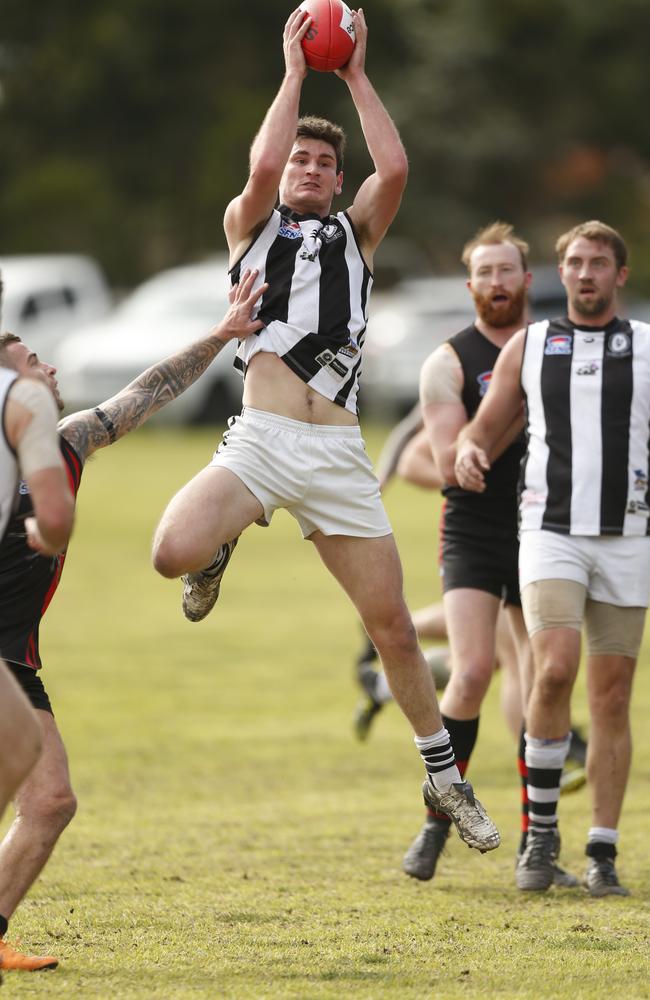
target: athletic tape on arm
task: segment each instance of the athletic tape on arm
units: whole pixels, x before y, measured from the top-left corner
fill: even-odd
[[[27,480],[33,473],[50,468],[63,467],[57,430],[58,414],[54,399],[48,388],[42,383],[30,378],[20,378],[13,383],[10,392],[10,399],[24,407],[33,415],[16,446],[21,474]]]
[[[454,350],[446,344],[442,344],[427,358],[423,365],[420,378],[420,399],[423,406],[434,403],[455,403],[462,402],[462,386],[463,380],[462,367]]]

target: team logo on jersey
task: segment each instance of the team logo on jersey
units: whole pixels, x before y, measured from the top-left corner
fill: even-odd
[[[293,240],[302,238],[302,232],[298,223],[293,223],[289,221],[285,221],[280,227],[278,231],[279,236]]]
[[[344,235],[344,231],[335,224],[326,224],[321,230],[321,237],[325,243],[330,243],[340,238]]]
[[[629,334],[619,331],[610,335],[607,344],[607,354],[611,356],[619,357],[628,356],[631,352],[631,338]]]
[[[320,354],[315,357],[315,361],[322,367],[330,365],[335,358],[335,354],[328,349],[324,349]]]
[[[300,259],[312,262],[315,262],[319,255],[322,245],[321,233],[322,229],[308,233],[304,236],[303,247],[299,255]]]
[[[476,380],[478,384],[479,390],[479,394],[482,398],[485,395],[489,387],[492,375],[492,370],[489,370],[478,375]]]
[[[335,358],[328,367],[337,374],[341,378],[348,376],[348,369],[342,362]]]
[[[599,371],[599,365],[595,362],[590,362],[585,364],[584,364],[577,368],[576,373],[578,375],[585,375],[589,376],[597,374]]]
[[[633,514],[639,514],[646,515],[649,511],[648,505],[643,501],[641,500],[629,499],[626,509],[626,513]]]
[[[648,489],[648,478],[643,469],[635,469],[634,472],[635,480],[634,478],[633,490],[644,492]]]
[[[335,354],[327,348],[314,358],[321,367],[327,367],[333,373],[342,378],[348,376],[348,369],[342,361],[338,360]]]
[[[561,335],[560,334],[547,336],[544,351],[544,355],[570,355],[572,351],[572,346],[571,337],[567,335]]]

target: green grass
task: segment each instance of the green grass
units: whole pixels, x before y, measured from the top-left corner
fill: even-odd
[[[172,493],[210,458],[215,433],[144,430],[98,456],[85,470],[77,527],[63,581],[43,627],[44,678],[67,744],[81,809],[46,870],[11,925],[26,948],[57,953],[62,965],[55,973],[5,975],[4,996],[170,998],[520,998],[650,997],[647,974],[650,903],[648,858],[650,658],[645,648],[635,694],[636,751],[622,829],[620,871],[634,894],[630,899],[592,900],[579,891],[524,898],[513,888],[513,862],[518,836],[518,786],[512,741],[498,711],[498,680],[487,699],[471,777],[502,830],[503,847],[485,858],[454,840],[433,883],[416,884],[399,872],[402,854],[421,824],[421,769],[408,726],[394,705],[381,714],[368,745],[355,743],[349,722],[357,698],[350,667],[360,641],[356,616],[288,515],[280,512],[269,531],[253,527],[239,545],[214,615],[198,626],[185,622],[180,613],[180,586],[154,576],[149,560],[150,538],[158,516]],[[386,497],[403,558],[408,600],[415,607],[437,596],[437,500],[397,483]],[[562,799],[563,858],[569,868],[581,872],[589,818],[587,793]],[[586,722],[583,686],[576,693],[576,717]],[[368,444],[375,454],[381,434],[372,432]]]

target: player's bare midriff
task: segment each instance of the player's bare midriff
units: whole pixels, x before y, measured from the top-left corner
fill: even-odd
[[[358,422],[356,415],[331,401],[305,384],[275,353],[260,352],[252,358],[248,367],[244,385],[243,404],[252,408],[269,412],[292,419],[314,424],[355,426]]]

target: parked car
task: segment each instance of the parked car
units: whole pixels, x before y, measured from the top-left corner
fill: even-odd
[[[56,356],[60,389],[68,411],[94,405],[116,393],[149,366],[205,335],[220,321],[228,306],[227,259],[216,257],[205,262],[172,268],[155,275],[139,286],[103,321],[85,327],[64,339]],[[243,379],[231,366],[236,346],[228,344],[197,382],[172,403],[162,409],[153,419],[168,422],[198,422],[221,419],[240,409]]]
[[[417,400],[420,369],[424,361],[437,346],[472,322],[475,315],[472,298],[466,287],[466,275],[448,277],[421,278],[403,282],[389,292],[377,294],[370,302],[370,316],[365,341],[361,388],[362,411],[381,418],[393,419],[406,413]],[[551,264],[532,267],[533,279],[529,296],[531,318],[535,320],[566,315],[566,295],[556,267]],[[650,313],[649,303],[626,295],[623,302],[624,314],[647,321]]]
[[[361,412],[392,419],[405,413],[417,400],[420,369],[425,359],[442,342],[471,323],[474,316],[473,304],[462,276],[415,279],[403,282],[392,290],[371,298],[369,322],[364,344],[364,357],[361,379]]]
[[[3,282],[2,330],[11,332],[21,337],[45,359],[52,357],[63,337],[75,329],[108,314],[113,305],[113,299],[105,277],[98,263],[88,256],[48,254],[44,255],[21,255],[0,257],[0,271]]]

